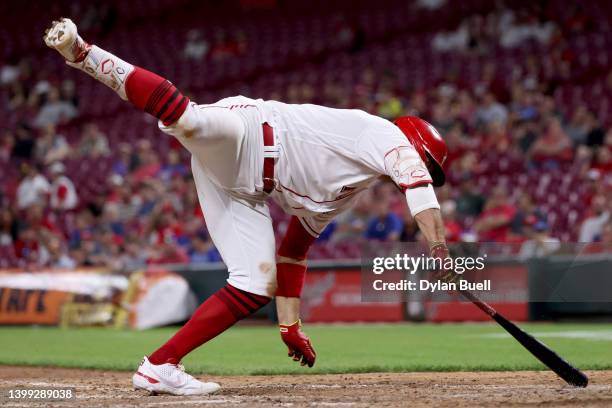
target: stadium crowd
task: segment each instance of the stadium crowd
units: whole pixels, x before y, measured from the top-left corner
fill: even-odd
[[[328,106],[361,108],[391,120],[405,114],[419,115],[430,121],[446,137],[450,153],[447,166],[450,182],[437,190],[449,241],[489,241],[517,243],[525,253],[541,254],[542,243],[571,238],[581,242],[612,243],[612,126],[583,104],[568,114],[551,94],[557,81],[573,76],[576,56],[562,37],[569,31],[587,29],[588,23],[578,10],[567,26],[555,25],[521,12],[515,15],[507,10],[494,16],[474,16],[460,25],[456,31],[437,34],[431,44],[438,52],[483,53],[488,41],[501,41],[505,47],[517,47],[532,36],[549,45],[547,58],[531,57],[513,71],[511,81],[501,80],[496,63],[487,63],[477,86],[468,87],[451,71],[432,90],[404,89],[397,84],[392,66],[387,68],[381,81],[374,69],[366,68],[350,87],[329,82],[319,95],[311,85],[297,82],[267,95],[250,95],[296,103],[320,103]],[[56,267],[99,266],[130,269],[153,263],[192,263],[221,261],[207,233],[188,165],[187,154],[176,143],[166,152],[159,152],[150,138],[111,147],[104,129],[91,121],[81,124],[79,141],[69,143],[62,133],[62,126],[79,117],[79,105],[92,102],[80,99],[75,84],[69,80],[57,81],[35,71],[30,58],[6,61],[0,72],[4,111],[22,118],[18,126],[4,129],[0,141],[0,167],[17,166],[21,177],[17,184],[0,186],[0,267]],[[402,196],[393,185],[382,182],[358,198],[357,204],[330,224],[315,246],[334,248],[367,240],[388,241],[419,241],[418,231]],[[484,172],[483,157],[489,154],[522,163],[528,170],[543,174],[572,170],[579,182],[588,187],[580,198],[582,212],[561,231],[552,228],[550,214],[542,208],[543,200],[535,198],[526,186],[501,184],[483,187],[474,181]],[[83,198],[64,163],[68,158],[86,161],[111,160],[111,170],[93,197]],[[220,35],[212,48],[195,28],[188,36],[184,52],[186,58],[231,58],[248,46],[239,32],[231,41]],[[508,25],[504,35],[496,37],[486,30],[493,25],[490,20]],[[287,221],[272,203],[276,229],[282,231]],[[351,256],[356,252],[327,250],[323,254],[318,256]],[[604,77],[608,92],[612,92],[612,70]]]

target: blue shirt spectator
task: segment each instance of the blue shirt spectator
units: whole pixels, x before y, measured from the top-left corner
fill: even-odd
[[[337,227],[337,222],[334,220],[332,220],[321,233],[317,239],[318,242],[325,242],[329,241],[329,240],[334,233]]]
[[[190,263],[202,263],[221,262],[222,259],[218,251],[214,245],[209,241],[206,233],[200,232],[197,236],[193,237],[192,242],[192,247],[190,253]]]
[[[381,216],[372,217],[369,221],[365,233],[365,237],[368,239],[383,241],[393,241],[398,239],[402,231],[403,226],[400,218],[392,212],[389,212]]]

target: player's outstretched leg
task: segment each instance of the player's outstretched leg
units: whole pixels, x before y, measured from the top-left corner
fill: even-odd
[[[133,65],[98,47],[87,43],[79,36],[76,25],[69,19],[63,18],[58,21],[54,21],[50,28],[46,30],[44,38],[46,45],[57,50],[66,60],[68,65],[80,69],[111,88],[123,99],[129,101],[138,108],[156,117],[168,126],[176,122],[187,108],[189,101],[171,82],[149,71]]]
[[[229,284],[219,290],[200,305],[191,318],[178,332],[161,347],[148,357],[153,364],[177,364],[186,355],[196,348],[220,334],[240,320],[256,312],[269,302],[270,298],[241,290]]]
[[[170,339],[161,347],[148,357],[144,358],[137,371],[133,376],[133,385],[135,389],[143,389],[150,392],[167,393],[178,395],[208,394],[217,391],[220,387],[217,383],[202,383],[184,372],[180,364],[181,359],[194,349],[210,340],[226,330],[239,320],[248,316],[267,304],[270,298],[243,291],[227,284],[204,302],[195,312],[189,321]]]

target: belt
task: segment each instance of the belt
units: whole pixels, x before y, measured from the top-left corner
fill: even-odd
[[[274,171],[275,159],[279,157],[279,151],[278,146],[275,145],[274,134],[273,128],[267,123],[262,123],[263,135],[264,149],[263,172],[263,191],[269,195],[274,190],[275,186]]]

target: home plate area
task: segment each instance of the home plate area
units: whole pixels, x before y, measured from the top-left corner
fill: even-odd
[[[612,406],[612,370],[588,372],[592,383],[585,389],[574,388],[565,384],[552,373],[544,371],[500,372],[473,372],[381,373],[312,375],[256,376],[212,376],[205,379],[220,383],[223,387],[218,393],[206,396],[180,397],[165,395],[152,396],[144,392],[137,392],[132,389],[130,372],[34,367],[21,367],[1,366],[0,373],[2,394],[0,401],[4,407],[115,407],[136,406],[140,407],[223,406],[265,407],[278,406],[296,407],[307,406],[335,407],[408,406],[450,406],[455,407],[504,405],[529,406],[546,404],[556,406],[568,405],[601,407]],[[7,389],[73,387],[76,394],[76,400],[44,401],[9,399]]]

